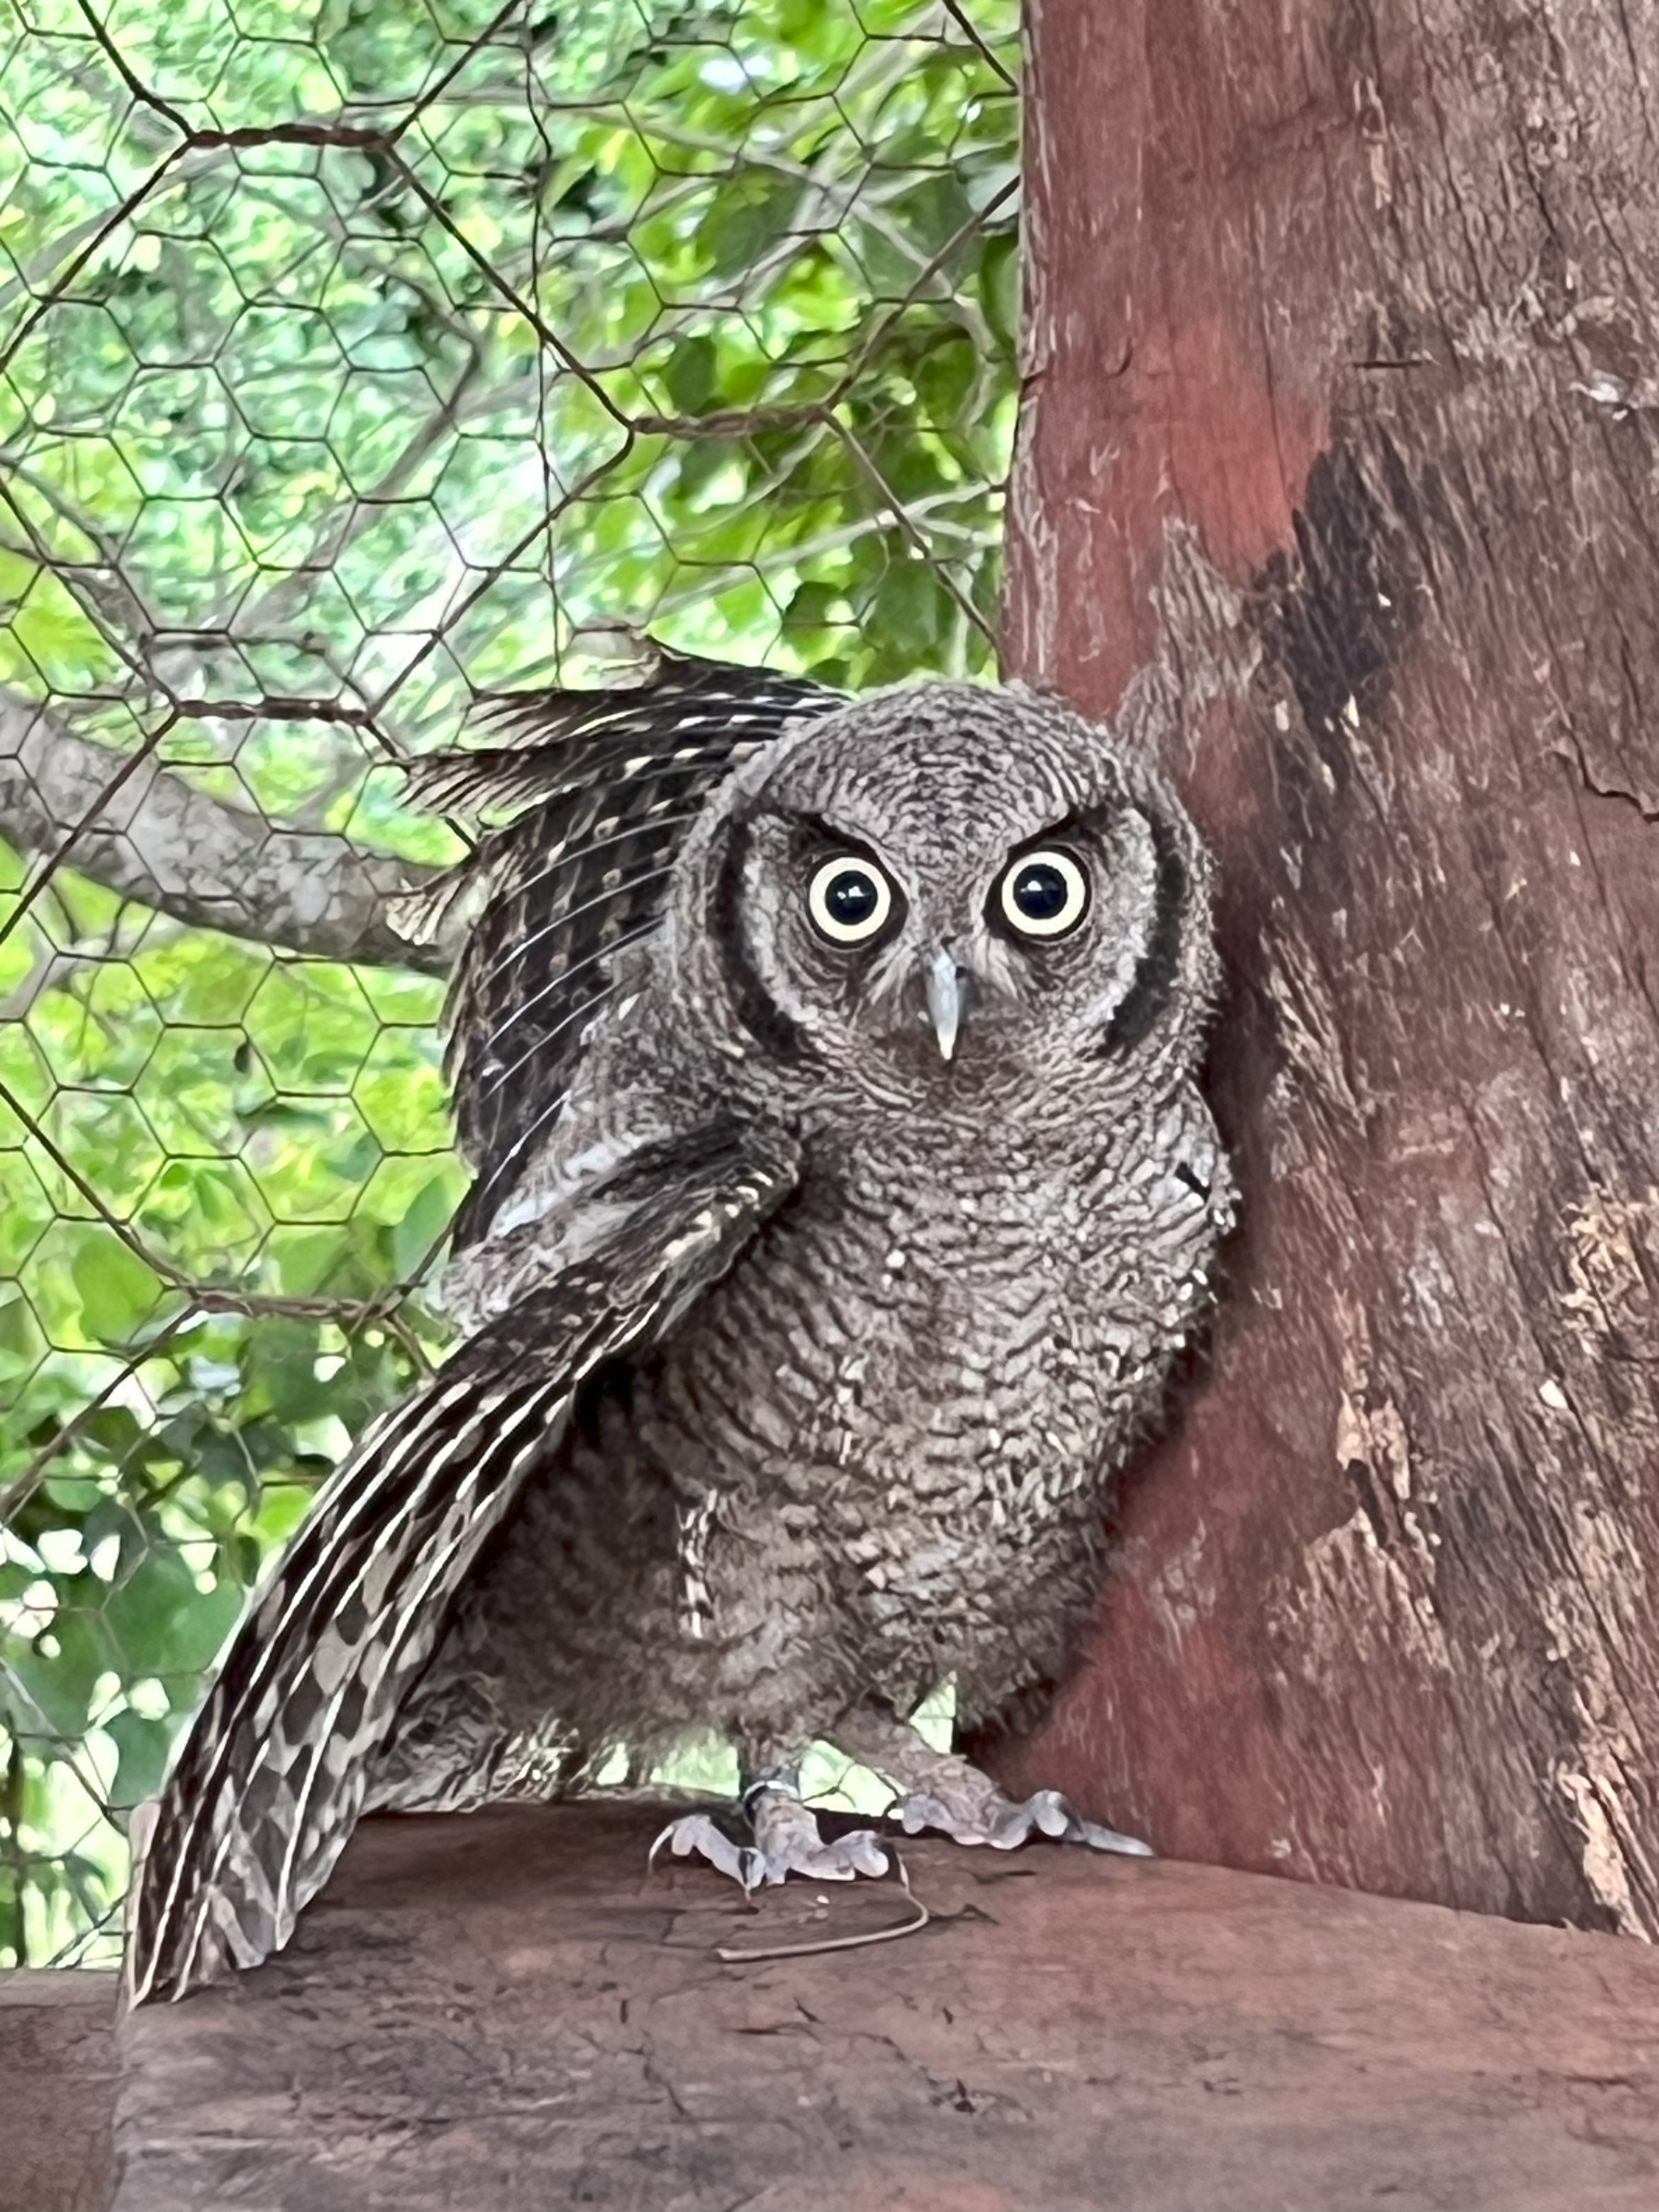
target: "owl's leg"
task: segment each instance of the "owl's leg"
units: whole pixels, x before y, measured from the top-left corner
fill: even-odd
[[[857,1831],[830,1842],[821,1837],[816,1817],[801,1799],[798,1761],[770,1762],[757,1770],[745,1763],[741,1803],[753,1838],[750,1845],[738,1844],[708,1814],[687,1814],[668,1824],[652,1846],[652,1859],[665,1844],[677,1857],[697,1854],[748,1891],[761,1886],[781,1884],[792,1873],[818,1881],[851,1881],[860,1875],[880,1877],[888,1870],[888,1856],[872,1831]]]
[[[1039,1790],[1023,1802],[1009,1799],[989,1777],[958,1755],[935,1751],[914,1728],[888,1714],[866,1706],[848,1713],[832,1732],[837,1748],[878,1771],[902,1794],[895,1809],[907,1833],[939,1829],[964,1844],[1012,1850],[1036,1833],[1099,1850],[1134,1856],[1152,1856],[1145,1842],[1083,1819],[1057,1790]]]
[[[580,1765],[584,1747],[553,1713],[512,1717],[503,1709],[497,1680],[485,1670],[459,1637],[441,1651],[399,1707],[392,1735],[368,1771],[362,1810],[411,1813],[469,1811],[501,1799],[550,1800],[562,1794]]]
[[[508,1733],[489,1684],[481,1674],[435,1663],[400,1708],[392,1735],[368,1771],[363,1811],[443,1812],[475,1810],[496,1794],[496,1779],[508,1746]]]

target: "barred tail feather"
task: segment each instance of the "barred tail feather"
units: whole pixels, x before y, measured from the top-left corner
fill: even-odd
[[[298,1911],[323,1882],[357,1818],[372,1751],[386,1737],[406,1687],[430,1656],[446,1620],[446,1601],[509,1506],[536,1455],[555,1437],[582,1371],[556,1373],[510,1392],[469,1360],[465,1378],[449,1376],[379,1425],[332,1480],[228,1655],[214,1692],[172,1776],[138,1885],[131,1955],[133,1997],[176,1993],[232,1966],[252,1964],[287,1942]],[[468,1385],[479,1392],[462,1407],[457,1396]]]

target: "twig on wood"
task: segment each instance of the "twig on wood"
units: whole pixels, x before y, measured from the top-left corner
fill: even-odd
[[[931,1923],[932,1916],[927,1905],[913,1893],[904,1862],[896,1850],[893,1855],[898,1877],[911,1910],[910,1917],[901,1922],[866,1933],[784,1945],[738,1948],[717,1946],[714,1955],[724,1963],[755,1963],[859,1948],[896,1940],[918,1933]]]

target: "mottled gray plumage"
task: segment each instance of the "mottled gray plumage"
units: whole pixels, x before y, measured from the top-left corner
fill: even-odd
[[[971,1722],[1054,1674],[1097,1584],[1104,1484],[1158,1406],[1170,1361],[1204,1304],[1231,1183],[1194,1076],[1214,979],[1206,857],[1157,769],[1065,705],[1027,690],[932,683],[848,702],[815,688],[664,655],[654,685],[520,708],[509,744],[426,770],[428,794],[527,809],[483,845],[467,875],[482,912],[458,981],[453,1048],[460,1125],[479,1175],[447,1283],[469,1339],[436,1379],[373,1429],[333,1480],[238,1636],[160,1802],[131,1926],[134,1990],[170,1995],[283,1943],[366,1803],[432,1807],[568,1784],[618,1743],[645,1758],[713,1729],[738,1745],[755,1841],[740,1849],[706,1819],[678,1822],[665,1838],[749,1879],[877,1870],[874,1838],[824,1845],[793,1795],[796,1763],[812,1738],[836,1740],[899,1785],[907,1820],[1002,1844],[1036,1828],[1113,1844],[1048,1792],[1017,1808],[961,1760],[929,1754],[902,1718],[946,1678]]]

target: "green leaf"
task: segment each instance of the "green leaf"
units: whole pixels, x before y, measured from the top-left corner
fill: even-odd
[[[104,1647],[84,1612],[60,1609],[46,1634],[19,1648],[9,1638],[4,1666],[0,1668],[0,1717],[9,1731],[21,1738],[38,1733],[42,1724],[66,1740],[74,1741],[85,1733],[93,1698],[107,1662]]]
[[[328,1411],[328,1388],[315,1373],[320,1347],[319,1322],[275,1316],[264,1317],[255,1330],[244,1369],[246,1389],[244,1410],[252,1413],[267,1409],[285,1425],[313,1420]]]
[[[151,1316],[162,1294],[162,1285],[152,1269],[122,1240],[101,1226],[88,1225],[78,1233],[70,1272],[80,1302],[80,1324],[89,1339],[118,1346],[130,1340],[141,1324]]]
[[[662,379],[675,409],[693,416],[709,407],[718,389],[718,354],[714,340],[706,335],[696,334],[678,343],[671,351]]]
[[[720,192],[696,232],[696,243],[704,250],[714,275],[726,277],[751,266],[787,229],[801,199],[802,185],[772,171],[751,167],[741,169]]]
[[[988,322],[1006,356],[1012,358],[1016,348],[1019,322],[1020,272],[1017,241],[1012,233],[988,239],[980,258],[977,288]]]
[[[176,1549],[158,1547],[151,1551],[109,1598],[103,1609],[102,1625],[112,1650],[112,1662],[125,1679],[202,1671],[212,1663],[239,1616],[244,1597],[237,1584],[221,1582],[206,1594],[198,1589],[193,1575]]]
[[[130,1709],[113,1715],[101,1725],[118,1751],[117,1770],[109,1791],[110,1802],[116,1808],[131,1808],[157,1792],[164,1776],[174,1733],[173,1725],[166,1720],[147,1718]]]
[[[458,1200],[456,1181],[451,1174],[441,1173],[428,1179],[391,1230],[392,1263],[398,1279],[410,1281],[428,1261],[447,1227]]]

